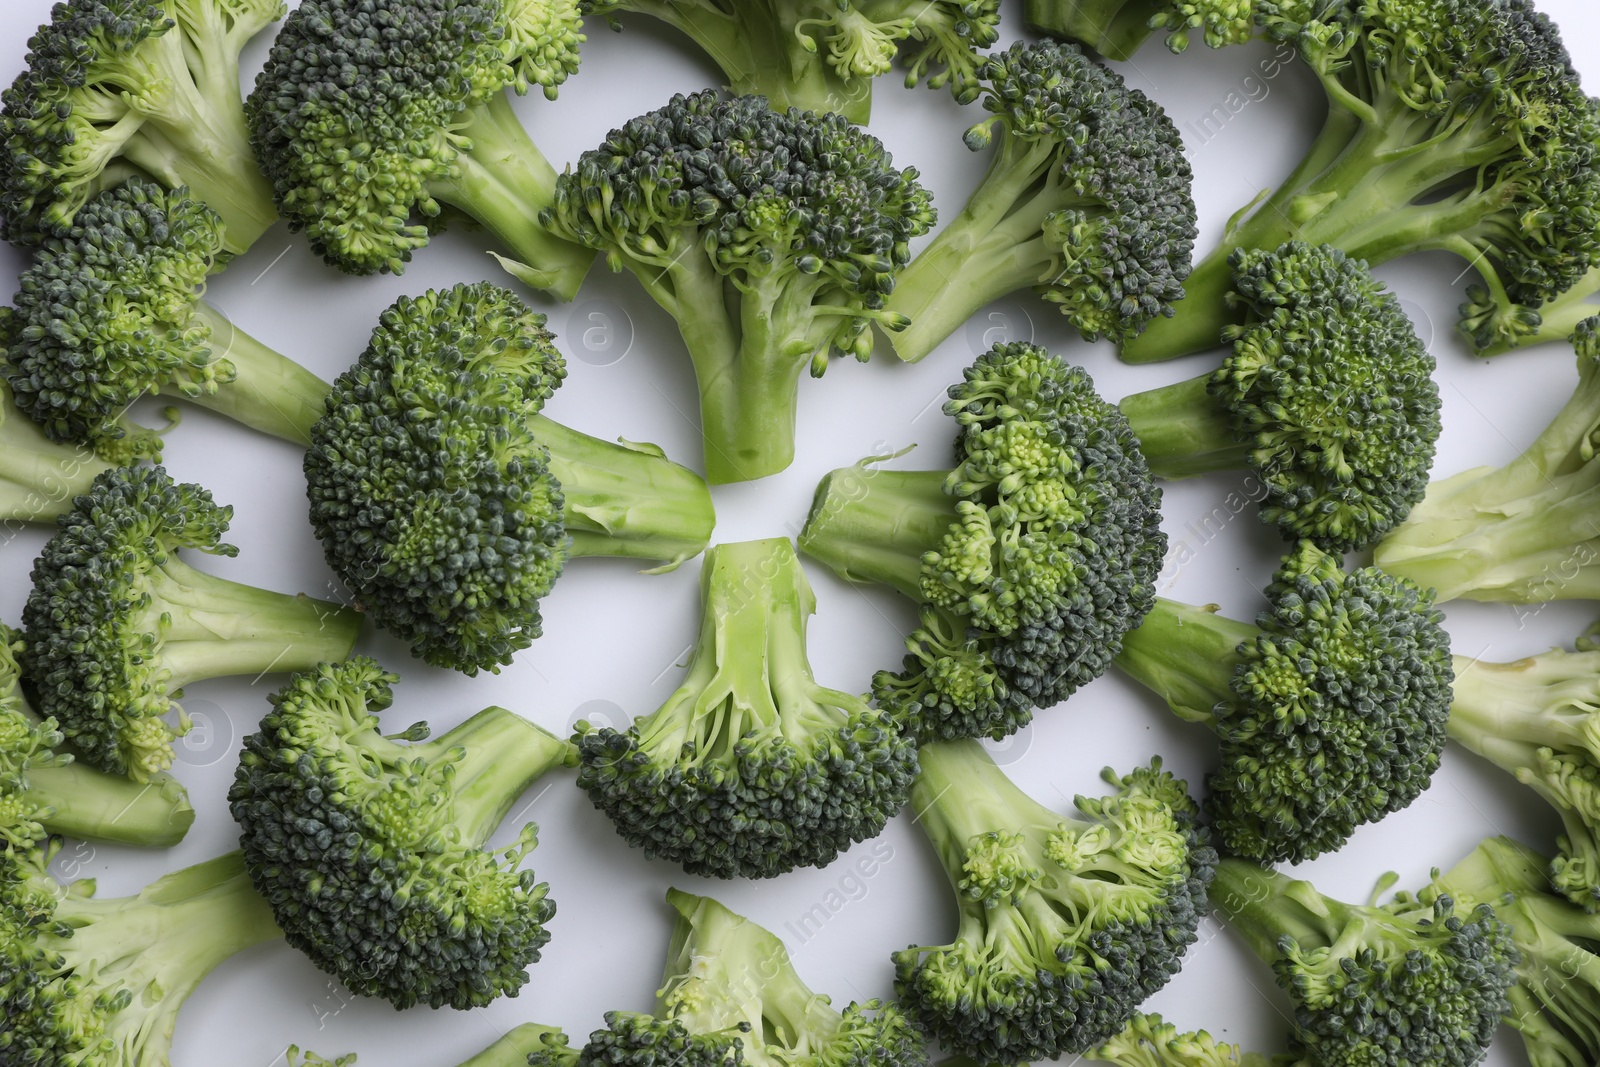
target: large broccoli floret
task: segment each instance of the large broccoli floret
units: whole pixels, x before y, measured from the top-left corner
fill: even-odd
[[[1268,34],[1291,44],[1323,83],[1330,109],[1324,127],[1291,177],[1237,214],[1213,251],[1190,275],[1175,318],[1158,321],[1122,346],[1123,359],[1142,364],[1212,347],[1237,313],[1223,302],[1231,283],[1230,255],[1238,248],[1273,249],[1290,239],[1335,246],[1374,265],[1414,252],[1441,250],[1456,253],[1480,275],[1490,318],[1477,329],[1508,337],[1537,325],[1537,308],[1575,284],[1600,261],[1600,167],[1594,166],[1600,123],[1554,24],[1527,0],[1258,0],[1259,17]]]
[[[1030,720],[1033,708],[1054,705],[1106,670],[1126,634],[1149,611],[1166,544],[1159,527],[1159,493],[1123,415],[1097,395],[1089,375],[1034,345],[1002,343],[974,361],[944,407],[957,423],[955,467],[931,471],[894,471],[860,465],[831,472],[820,485],[799,542],[801,549],[848,580],[885,583],[921,604],[920,626],[906,640],[910,652],[900,673],[881,672],[873,679],[874,696],[919,740],[1008,735]]]
[[[871,113],[872,79],[889,73],[897,57],[905,63],[907,88],[925,82],[931,89],[949,85],[957,100],[970,101],[976,90],[976,71],[983,59],[979,52],[998,40],[1000,0],[592,0],[590,7],[620,29],[617,13],[639,13],[662,20],[692,39],[722,71],[734,93],[764,96],[779,110],[792,106],[811,111],[838,112],[854,123],[867,123]]]
[[[168,874],[129,898],[95,899],[92,879],[61,885],[44,870],[50,851],[0,859],[0,1007],[6,1024],[0,1028],[0,1062],[37,1067],[168,1067],[175,1024],[182,1004],[211,970],[238,953],[281,936],[264,901],[253,890],[237,852]]]
[[[7,368],[0,360],[0,523],[9,528],[21,523],[52,523],[71,508],[72,501],[91,487],[95,478],[113,466],[88,446],[65,445],[52,441],[34,422],[17,409],[6,378]],[[8,334],[12,322],[7,309],[0,309],[0,353],[9,347]]]
[[[68,0],[53,6],[51,20],[30,40],[25,69],[0,98],[0,236],[13,242],[36,243],[67,228],[89,197],[133,174],[145,175],[171,188],[186,186],[221,216],[226,228],[224,247],[229,254],[247,250],[276,218],[271,191],[252,155],[241,100],[239,54],[249,40],[284,15],[283,0]]]
[[[1486,902],[1458,907],[1448,894],[1420,902],[1407,898],[1388,906],[1350,905],[1322,895],[1312,885],[1235,858],[1219,862],[1210,897],[1229,925],[1272,970],[1294,1005],[1291,1051],[1317,1067],[1417,1067],[1424,1064],[1469,1067],[1483,1059],[1502,1014],[1509,1010],[1508,992],[1516,982],[1519,953],[1511,931]]]
[[[1085,44],[1107,58],[1120,61],[1129,59],[1155,31],[1166,30],[1165,45],[1175,53],[1183,53],[1197,33],[1209,47],[1216,48],[1248,42],[1258,34],[1256,23],[1257,0],[1026,0],[1024,8],[1026,22],[1032,30]]]
[[[875,837],[905,802],[916,770],[915,746],[889,715],[872,709],[864,698],[821,686],[814,680],[806,653],[806,622],[815,609],[814,595],[788,538],[719,545],[709,550],[702,569],[702,629],[684,681],[663,706],[622,731],[579,723],[577,743],[582,755],[579,783],[630,844],[680,864],[690,873],[722,877],[771,877],[801,866],[824,866],[853,843]]]
[[[714,91],[675,97],[667,106],[626,123],[558,179],[554,205],[542,218],[557,233],[602,251],[612,270],[628,269],[678,324],[699,380],[707,475],[712,482],[742,481],[782,471],[793,459],[795,407],[801,374],[821,375],[832,352],[870,357],[873,321],[898,329],[905,319],[882,309],[909,254],[908,241],[931,227],[935,213],[914,169],[897,170],[880,142],[836,114],[773,110],[761,96],[721,99]]]
[[[197,484],[177,483],[160,467],[110,469],[74,505],[33,566],[32,588],[22,613],[27,642],[22,665],[37,691],[38,711],[56,720],[79,757],[92,767],[144,781],[173,764],[172,740],[190,727],[178,701],[186,684],[213,678],[295,670],[349,654],[361,626],[360,614],[332,603],[255,588],[196,570],[177,556],[179,548],[232,557],[238,549],[221,541],[233,514]],[[176,727],[162,718],[177,711]]]
[[[1084,337],[1122,339],[1137,333],[1181,298],[1196,230],[1190,170],[1178,132],[1160,106],[1070,43],[1017,44],[991,57],[982,68],[983,106],[993,114],[966,131],[966,145],[975,152],[993,147],[989,171],[962,210],[901,273],[885,311],[910,319],[910,325],[889,337],[897,354],[906,361],[920,361],[985,305],[1009,293],[1031,289],[1058,308]]]
[[[704,550],[716,518],[705,480],[665,458],[655,445],[606,442],[565,427],[539,413],[567,372],[542,316],[504,288],[479,283],[402,299],[385,311],[362,357],[335,382],[305,461],[312,524],[329,562],[378,625],[406,641],[427,662],[471,673],[503,664],[541,633],[539,604],[572,556],[614,556],[680,563]]]
[[[550,936],[546,925],[556,910],[546,886],[521,864],[537,845],[537,826],[527,823],[511,846],[487,852],[484,846],[520,795],[544,773],[576,761],[573,746],[503,708],[489,707],[433,741],[420,723],[397,735],[382,736],[375,713],[390,706],[395,678],[370,659],[360,657],[297,674],[274,697],[258,732],[246,738],[229,799],[250,873],[292,945],[358,995],[382,997],[401,1009],[420,1003],[466,1009],[517,993]]]
[[[1259,515],[1291,540],[1310,539],[1331,552],[1362,548],[1402,521],[1425,491],[1441,426],[1439,391],[1431,376],[1436,365],[1399,302],[1365,267],[1336,249],[1292,242],[1273,252],[1240,249],[1234,256],[1235,290],[1228,299],[1246,309],[1246,323],[1224,331],[1233,353],[1212,373],[1124,398],[1120,405],[1157,477],[1182,478],[1220,470],[1250,469],[1266,490]]]
[[[1374,547],[1374,563],[1391,573],[1435,589],[1440,602],[1458,598],[1494,602],[1531,603],[1600,597],[1600,531],[1594,518],[1600,498],[1600,462],[1595,459],[1600,437],[1600,317],[1581,323],[1573,338],[1578,368],[1577,388],[1551,422],[1517,459],[1500,468],[1478,467],[1432,483],[1406,519]]]
[[[109,457],[160,456],[160,436],[131,422],[126,413],[135,400],[148,393],[182,397],[255,428],[305,446],[329,386],[318,377],[241,331],[201,299],[206,280],[222,258],[224,233],[221,217],[182,188],[172,191],[136,177],[91,199],[77,214],[68,232],[45,243],[22,273],[1,355],[17,404],[57,442],[90,444]]]
[[[1224,849],[1262,862],[1301,861],[1339,848],[1356,828],[1407,806],[1428,786],[1444,745],[1453,671],[1443,620],[1426,591],[1367,566],[1346,575],[1338,559],[1303,541],[1283,562],[1267,592],[1269,605],[1252,625],[1222,617],[1213,606],[1195,607],[1159,598],[1142,625],[1127,636],[1115,663],[1123,672],[1161,696],[1180,718],[1208,726],[1221,742],[1221,767],[1208,778],[1207,810]]]
[[[399,273],[428,238],[446,207],[463,213],[486,228],[512,257],[501,262],[523,282],[568,300],[575,295],[594,257],[591,251],[554,236],[539,220],[540,209],[552,202],[556,174],[516,117],[506,91],[524,93],[536,83],[549,99],[578,65],[582,23],[576,0],[305,0],[287,19],[246,107],[254,145],[290,228],[305,230],[315,252],[349,274]]]

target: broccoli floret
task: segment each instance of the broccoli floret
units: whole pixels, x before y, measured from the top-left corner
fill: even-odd
[[[1330,109],[1322,130],[1292,175],[1237,214],[1210,255],[1193,269],[1176,314],[1123,343],[1122,359],[1138,364],[1212,347],[1238,312],[1223,301],[1231,283],[1230,255],[1238,248],[1272,249],[1291,239],[1335,246],[1374,265],[1414,252],[1441,250],[1459,254],[1479,275],[1498,330],[1517,332],[1537,323],[1537,310],[1600,264],[1600,167],[1594,166],[1600,123],[1554,24],[1527,0],[1318,0],[1257,0],[1258,19],[1271,37],[1288,42],[1324,85]]]
[[[509,290],[481,283],[401,299],[385,311],[362,357],[335,382],[305,460],[312,526],[332,567],[378,625],[411,644],[414,653],[430,663],[471,673],[504,664],[542,632],[539,606],[571,556],[613,556],[666,561],[669,568],[703,551],[716,519],[705,480],[669,460],[655,445],[605,442],[565,427],[539,413],[567,371],[544,320]]]
[[[664,21],[692,39],[722,71],[734,93],[767,97],[774,107],[840,113],[854,123],[867,123],[871,113],[872,79],[887,74],[898,57],[906,68],[905,86],[950,87],[957,100],[966,103],[976,93],[976,71],[983,59],[980,52],[998,40],[1000,0],[592,0],[590,8],[620,30],[617,13],[639,13]]]
[[[0,1005],[6,1025],[0,1028],[0,1062],[38,1067],[167,1067],[179,1008],[210,971],[234,955],[281,936],[264,901],[253,891],[237,851],[164,876],[129,898],[95,899],[92,879],[62,885],[44,871],[54,850],[0,858]]]
[[[908,241],[931,227],[935,213],[914,169],[897,170],[880,142],[836,114],[774,110],[757,95],[723,100],[714,91],[674,97],[667,106],[626,123],[558,179],[554,205],[542,218],[556,233],[602,251],[612,271],[629,270],[678,324],[698,377],[708,479],[715,483],[754,479],[785,469],[793,459],[796,399],[802,372],[821,375],[833,351],[867,360],[873,346],[870,322],[902,327],[905,319],[882,310],[897,272],[909,259]]]
[[[245,251],[277,219],[271,191],[252,155],[241,99],[239,54],[249,40],[284,15],[283,0],[68,0],[53,6],[51,20],[30,40],[25,69],[0,97],[0,237],[32,245],[66,229],[90,197],[136,173],[172,188],[185,186],[218,213],[225,225],[224,249],[232,255]]]
[[[173,765],[173,739],[186,733],[190,725],[178,702],[186,685],[211,678],[296,670],[350,653],[362,623],[358,612],[304,596],[274,592],[220,578],[192,567],[177,556],[179,548],[232,557],[238,550],[220,540],[231,522],[232,508],[216,505],[209,491],[190,483],[175,483],[163,468],[115,468],[100,475],[74,506],[34,564],[31,589],[22,614],[27,642],[22,665],[36,689],[38,712],[55,719],[81,760],[93,767],[142,782]],[[177,712],[176,727],[162,717]]]
[[[1580,325],[1600,310],[1594,299],[1600,292],[1600,266],[1596,266],[1574,286],[1537,309],[1534,317],[1519,319],[1519,329],[1513,332],[1495,331],[1499,309],[1486,289],[1476,286],[1469,288],[1468,301],[1461,306],[1460,329],[1477,356],[1490,357],[1541,344],[1570,340]]]
[[[1434,589],[1440,602],[1457,599],[1525,604],[1600,597],[1600,539],[1593,516],[1600,497],[1600,463],[1594,459],[1600,438],[1600,320],[1599,316],[1582,322],[1573,337],[1578,369],[1577,388],[1548,425],[1517,459],[1500,468],[1478,467],[1432,483],[1407,518],[1374,547],[1374,563],[1389,572]]]
[[[1160,758],[1122,778],[1107,767],[1103,777],[1113,791],[1103,798],[1075,798],[1080,818],[1067,818],[1034,801],[1007,779],[977,741],[928,743],[920,752],[921,770],[911,795],[918,824],[929,837],[957,895],[960,925],[954,944],[910,947],[894,954],[899,1001],[944,1048],[984,1064],[1013,1064],[1088,1051],[1120,1031],[1139,1006],[1179,971],[1184,950],[1195,941],[1216,856],[1197,825],[1198,810],[1182,781],[1161,770]]]
[[[376,713],[390,706],[395,678],[370,659],[359,657],[297,674],[270,699],[273,708],[245,741],[229,799],[252,880],[270,905],[290,944],[359,995],[382,997],[401,1009],[420,1003],[466,1009],[518,992],[550,936],[547,924],[556,911],[546,886],[521,864],[537,845],[537,826],[525,824],[513,844],[490,852],[483,847],[520,795],[543,774],[576,761],[574,747],[505,709],[491,706],[431,742],[421,722],[396,735],[381,735]]]
[[[207,278],[224,255],[222,220],[184,189],[170,190],[136,177],[91,199],[77,214],[67,234],[47,241],[22,273],[3,352],[4,368],[18,404],[56,442],[90,444],[111,458],[160,457],[160,436],[133,424],[126,414],[133,402],[148,392],[183,398],[304,447],[329,387],[318,377],[241,331],[200,298]]]
[[[916,770],[915,746],[891,717],[871,708],[865,698],[821,686],[813,679],[806,653],[806,626],[816,602],[790,540],[782,538],[713,546],[707,553],[702,572],[702,624],[685,681],[660,708],[621,731],[579,723],[576,742],[582,755],[578,783],[630,844],[682,865],[689,873],[721,877],[771,877],[801,866],[824,866],[853,843],[875,837],[905,802]]]
[[[1111,60],[1128,60],[1155,31],[1166,30],[1165,44],[1173,53],[1184,53],[1196,32],[1208,47],[1216,48],[1245,43],[1257,37],[1256,10],[1259,0],[1026,0],[1024,7],[1026,23],[1032,30],[1084,44]]]
[[[13,322],[8,309],[0,308],[0,523],[9,528],[21,523],[52,523],[70,509],[73,500],[91,487],[95,478],[114,465],[101,458],[88,446],[65,445],[52,441],[41,428],[17,409],[6,376],[9,372],[3,361],[3,353],[9,347],[8,332]]]
[[[1101,1046],[1085,1053],[1083,1059],[1114,1064],[1118,1067],[1288,1067],[1260,1054],[1242,1052],[1238,1046],[1220,1043],[1207,1032],[1181,1033],[1159,1015],[1142,1014],[1135,1017],[1128,1027]],[[1315,1063],[1303,1061],[1295,1067],[1318,1067]]]
[[[1338,559],[1304,541],[1286,557],[1267,592],[1269,606],[1252,625],[1222,617],[1214,606],[1196,607],[1159,598],[1143,625],[1128,635],[1115,663],[1124,673],[1161,696],[1180,718],[1209,726],[1221,744],[1221,766],[1208,780],[1207,810],[1222,847],[1235,854],[1266,862],[1305,860],[1338,849],[1355,829],[1409,805],[1428,786],[1443,750],[1453,674],[1448,636],[1427,592],[1368,566],[1345,574]]]
[[[899,358],[913,362],[925,357],[985,305],[1009,293],[1031,289],[1056,306],[1087,340],[1106,335],[1117,341],[1137,333],[1181,298],[1196,231],[1191,172],[1177,131],[1161,107],[1070,43],[1017,44],[991,57],[981,70],[984,106],[992,115],[968,129],[964,140],[972,151],[993,148],[989,170],[962,210],[902,272],[884,309],[909,319],[910,325],[888,336]]]
[[[1002,343],[977,359],[950,390],[944,411],[956,420],[956,466],[942,471],[898,471],[858,466],[832,472],[822,481],[799,541],[801,549],[848,580],[885,583],[921,604],[920,625],[910,636],[902,672],[881,671],[873,680],[873,695],[919,740],[1008,735],[1030,720],[1033,707],[1049,708],[1105,671],[1124,636],[1149,610],[1166,543],[1158,524],[1160,495],[1123,415],[1097,395],[1089,375],[1034,345]]]
[[[1246,323],[1224,331],[1233,353],[1212,373],[1124,398],[1120,405],[1157,477],[1183,478],[1220,470],[1250,469],[1265,488],[1259,515],[1291,540],[1310,539],[1328,551],[1343,552],[1367,546],[1404,519],[1425,491],[1441,426],[1439,390],[1432,377],[1435,363],[1399,302],[1362,264],[1334,248],[1292,242],[1273,252],[1240,249],[1234,254],[1235,290],[1228,299],[1246,309]]]
[[[539,221],[540,208],[552,202],[556,175],[514,113],[506,90],[522,94],[537,83],[549,99],[578,66],[582,24],[576,0],[306,0],[287,18],[246,106],[254,146],[290,228],[306,232],[314,251],[349,274],[401,273],[414,251],[426,245],[445,208],[461,212],[483,226],[511,256],[501,264],[527,284],[571,300],[594,259],[593,252],[555,236]]]

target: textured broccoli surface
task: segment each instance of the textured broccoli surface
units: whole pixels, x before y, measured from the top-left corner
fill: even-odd
[[[246,107],[254,145],[283,215],[328,262],[351,274],[401,273],[416,250],[426,245],[446,207],[479,222],[511,256],[501,261],[523,282],[568,300],[575,295],[594,257],[591,251],[553,236],[538,220],[540,208],[551,203],[557,174],[530,139],[511,106],[507,90],[521,94],[537,83],[549,99],[578,66],[582,23],[576,0],[305,0],[287,19]]]
[[[916,769],[915,746],[890,716],[871,708],[865,698],[821,686],[814,680],[806,653],[806,622],[815,609],[815,598],[788,538],[717,545],[707,552],[702,574],[702,623],[685,681],[661,707],[622,731],[579,723],[576,741],[581,753],[579,784],[631,845],[681,864],[690,873],[721,877],[769,878],[800,866],[824,866],[853,843],[875,837],[906,801]]]
[[[974,151],[991,150],[990,169],[963,208],[901,274],[885,309],[909,319],[909,326],[888,336],[900,359],[922,360],[982,307],[1009,293],[1030,289],[1055,306],[1086,339],[1126,339],[1171,310],[1183,294],[1196,230],[1191,171],[1178,132],[1161,107],[1070,43],[1017,44],[991,57],[980,70],[983,107],[992,114],[966,131],[965,142]]]
[[[0,96],[0,238],[32,245],[65,230],[90,197],[132,175],[144,175],[170,188],[185,186],[218,213],[226,228],[224,247],[229,254],[245,251],[276,219],[271,192],[252,155],[241,100],[239,54],[249,40],[284,15],[283,0],[69,0],[54,5],[49,22],[31,39],[23,73]]]
[[[601,251],[612,271],[627,269],[677,322],[699,381],[707,476],[713,482],[747,481],[783,470],[793,459],[796,398],[803,371],[820,376],[834,351],[867,360],[873,347],[872,321],[897,329],[905,319],[882,309],[899,270],[909,259],[908,241],[930,229],[935,215],[915,169],[897,169],[879,141],[836,114],[775,110],[758,95],[723,99],[713,91],[672,98],[671,102],[614,130],[557,181],[554,206],[541,217],[557,233]]]
[[[1461,307],[1460,331],[1478,356],[1490,357],[1536,345],[1571,340],[1582,323],[1600,311],[1595,299],[1600,292],[1600,265],[1597,265],[1572,287],[1539,307],[1532,318],[1523,320],[1520,332],[1496,331],[1499,309],[1491,293],[1479,286],[1470,287],[1467,300]]]
[[[1128,60],[1153,33],[1165,29],[1165,45],[1175,53],[1183,53],[1196,35],[1209,47],[1218,48],[1247,42],[1257,36],[1256,15],[1258,0],[1025,0],[1024,11],[1027,25],[1035,31],[1078,42],[1092,48],[1110,60]]]
[[[1085,1052],[1084,1059],[1114,1064],[1118,1067],[1286,1067],[1261,1054],[1242,1052],[1238,1046],[1221,1043],[1205,1031],[1181,1033],[1159,1015],[1140,1014],[1124,1030],[1099,1047]],[[1296,1067],[1317,1067],[1314,1062],[1302,1061]]]
[[[546,926],[556,909],[546,886],[521,864],[537,845],[537,827],[529,822],[509,847],[490,851],[483,846],[527,787],[550,770],[576,761],[573,747],[504,708],[488,708],[430,742],[425,723],[385,737],[374,713],[390,706],[395,678],[370,659],[360,657],[300,673],[275,695],[258,731],[246,738],[229,800],[252,881],[269,903],[290,944],[359,995],[382,997],[401,1009],[420,1003],[466,1009],[518,992],[551,935]]]
[[[1363,548],[1401,522],[1424,494],[1441,425],[1439,389],[1432,379],[1435,363],[1398,300],[1360,263],[1335,248],[1292,242],[1272,252],[1242,249],[1233,255],[1234,289],[1228,300],[1247,309],[1245,323],[1224,330],[1233,351],[1215,372],[1124,398],[1120,405],[1157,477],[1180,478],[1221,470],[1249,469],[1265,488],[1259,515],[1291,540],[1308,539],[1333,552]]]
[[[384,312],[364,354],[335,382],[304,462],[312,526],[332,567],[379,626],[405,641],[427,662],[464,671],[495,670],[541,634],[540,604],[572,556],[613,556],[663,561],[670,568],[704,550],[716,518],[705,481],[648,444],[606,442],[567,428],[539,413],[567,372],[543,317],[506,289],[479,282],[401,299]]]
[[[70,509],[74,498],[89,490],[95,478],[113,466],[88,446],[64,445],[51,440],[40,427],[18,409],[6,378],[5,352],[10,348],[9,332],[14,322],[9,309],[0,308],[0,522],[10,529],[21,523],[52,523]]]
[[[901,672],[879,672],[872,685],[879,706],[894,713],[917,740],[1007,735],[1031,720],[1033,707],[1050,707],[1105,671],[1124,637],[1149,611],[1166,543],[1159,526],[1159,492],[1122,413],[1099,397],[1089,376],[1035,345],[1002,343],[975,361],[951,390],[944,411],[957,421],[955,468],[935,471],[894,471],[861,465],[832,472],[822,481],[799,541],[801,549],[851,581],[885,583],[921,604],[920,626],[907,638],[908,655]]]
[[[1160,770],[1160,759],[1126,776],[1103,773],[1113,792],[1100,799],[1077,797],[1078,818],[1065,818],[1033,800],[1009,781],[975,740],[924,745],[912,804],[956,892],[960,921],[955,942],[938,947],[914,946],[894,954],[897,991],[902,1004],[944,1048],[984,1064],[1012,1064],[1085,1052],[1121,1031],[1140,1004],[1176,974],[1202,916],[1216,855],[1197,826],[1198,811],[1183,782]]]

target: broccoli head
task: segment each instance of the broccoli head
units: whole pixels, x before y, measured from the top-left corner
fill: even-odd
[[[649,444],[604,442],[556,423],[539,412],[567,373],[542,316],[505,288],[479,283],[401,299],[385,311],[360,360],[335,381],[305,460],[311,522],[329,563],[379,626],[411,644],[414,653],[431,664],[463,670],[497,669],[542,632],[539,605],[572,556],[614,556],[680,563],[704,550],[716,518],[706,482]]]
[[[920,752],[921,770],[911,796],[918,824],[929,837],[956,893],[960,919],[956,942],[938,947],[912,946],[894,955],[899,1000],[946,1049],[984,1064],[1011,1064],[1085,1052],[1122,1030],[1140,1004],[1176,974],[1206,908],[1206,890],[1217,857],[1197,825],[1198,810],[1182,781],[1161,770],[1160,759],[1121,778],[1108,768],[1103,775],[1113,792],[1103,798],[1076,798],[1079,818],[1065,818],[1033,800],[1008,780],[976,740],[928,743]]]
[[[173,764],[172,740],[190,727],[178,701],[186,684],[212,678],[297,670],[350,653],[362,623],[358,612],[304,596],[273,592],[223,579],[192,567],[176,555],[181,548],[230,557],[238,551],[221,540],[233,513],[198,485],[174,482],[163,468],[115,468],[98,476],[88,492],[78,498],[34,564],[31,589],[22,614],[27,641],[22,663],[37,692],[38,711],[56,720],[79,758],[94,768],[144,781]],[[170,711],[179,714],[177,727],[163,720]]]
[[[1087,45],[1110,60],[1127,61],[1155,31],[1166,30],[1165,44],[1173,53],[1183,53],[1197,34],[1212,49],[1245,43],[1257,37],[1256,9],[1259,0],[1026,0],[1024,7],[1026,23],[1032,30]]]
[[[702,624],[686,680],[661,707],[622,731],[580,723],[576,741],[581,754],[579,783],[630,844],[683,865],[689,873],[723,877],[770,877],[800,866],[823,866],[853,843],[875,837],[906,800],[916,769],[915,744],[887,714],[872,709],[863,697],[823,687],[814,680],[806,653],[806,626],[816,602],[790,540],[782,538],[713,546],[707,553],[702,572]]]
[[[1229,300],[1246,308],[1246,323],[1224,331],[1233,351],[1217,370],[1186,381],[1125,397],[1120,405],[1157,477],[1182,478],[1220,470],[1250,469],[1265,487],[1260,516],[1291,540],[1308,539],[1335,553],[1365,547],[1403,520],[1425,491],[1441,425],[1439,391],[1432,377],[1435,363],[1399,302],[1362,264],[1333,247],[1290,242],[1274,252],[1240,249],[1233,257],[1235,291]]]
[[[578,66],[582,21],[575,0],[305,0],[287,19],[246,107],[254,145],[283,215],[328,262],[351,274],[401,273],[416,250],[426,245],[446,207],[480,223],[511,256],[501,260],[521,281],[566,299],[574,297],[594,257],[591,251],[553,236],[538,220],[540,208],[552,202],[556,174],[515,115],[506,90],[521,94],[537,83],[549,99]]]
[[[1110,1063],[1122,1067],[1287,1067],[1282,1061],[1276,1062],[1261,1054],[1242,1052],[1238,1046],[1220,1043],[1205,1031],[1181,1033],[1159,1015],[1140,1014],[1122,1031],[1099,1047],[1084,1053],[1085,1060]],[[1318,1067],[1314,1062],[1302,1061],[1295,1067]]]
[[[920,625],[908,638],[903,671],[878,673],[873,694],[919,741],[981,736],[1004,737],[1030,720],[1033,707],[1051,707],[1108,668],[1125,635],[1150,609],[1166,543],[1159,526],[1159,493],[1122,413],[1099,397],[1088,375],[1035,345],[1002,343],[977,359],[949,391],[944,411],[956,421],[956,467],[932,471],[893,471],[860,465],[831,472],[820,485],[799,542],[801,549],[848,580],[885,583],[921,604]]]
[[[833,351],[867,360],[873,347],[872,322],[899,329],[906,320],[883,309],[897,272],[909,260],[908,242],[931,227],[935,212],[914,168],[897,169],[879,141],[836,114],[775,110],[760,96],[725,99],[710,91],[673,98],[666,106],[626,123],[560,177],[544,222],[558,234],[602,251],[611,270],[629,269],[656,301],[676,319],[699,384],[707,473],[712,482],[742,481],[777,473],[793,460],[796,397],[802,373],[823,374]]]
[[[22,523],[52,523],[70,509],[73,500],[91,487],[95,478],[113,466],[88,446],[61,444],[50,439],[42,429],[16,407],[6,376],[9,372],[3,361],[5,351],[10,348],[9,333],[14,321],[9,309],[0,308],[0,522],[9,530]]]
[[[395,678],[370,659],[360,657],[297,674],[275,696],[258,732],[246,738],[229,799],[251,877],[292,945],[358,995],[382,997],[401,1009],[420,1003],[466,1009],[517,993],[550,936],[546,925],[556,910],[546,886],[521,864],[537,845],[537,826],[526,824],[512,845],[487,851],[484,844],[525,789],[549,770],[575,762],[573,747],[504,708],[488,708],[433,741],[420,723],[397,735],[382,735],[375,712],[390,706]]]
[[[229,255],[246,250],[276,219],[271,192],[252,155],[241,99],[239,55],[249,40],[284,15],[284,0],[67,0],[53,6],[51,20],[30,40],[25,69],[0,96],[0,238],[33,245],[70,227],[78,210],[95,194],[133,174],[146,176],[170,188],[185,186],[218,213],[226,230],[222,244]]]

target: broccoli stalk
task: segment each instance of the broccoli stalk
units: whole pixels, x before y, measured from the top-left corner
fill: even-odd
[[[1486,290],[1476,286],[1469,288],[1468,301],[1461,306],[1460,330],[1478,356],[1490,357],[1541,344],[1570,340],[1584,321],[1595,316],[1600,310],[1594,299],[1600,292],[1600,266],[1596,266],[1574,286],[1537,308],[1537,326],[1527,325],[1525,331],[1498,331],[1494,328],[1499,320],[1498,308]]]
[[[50,523],[69,510],[74,499],[89,490],[96,478],[113,465],[98,457],[90,447],[59,444],[49,438],[39,426],[18,411],[6,379],[7,367],[0,361],[0,523]],[[0,308],[0,346],[6,345],[5,335],[11,321]]]
[[[900,359],[913,362],[925,357],[985,305],[1009,293],[1032,289],[1054,304],[1088,340],[1105,334],[1119,340],[1137,332],[1181,299],[1196,230],[1190,172],[1177,131],[1160,107],[1071,44],[1017,44],[990,57],[981,69],[983,105],[992,115],[968,129],[964,141],[973,152],[993,148],[988,173],[961,211],[901,273],[884,308],[910,321],[888,337]]]
[[[1254,38],[1256,0],[1026,0],[1024,7],[1026,24],[1035,31],[1085,44],[1112,61],[1128,60],[1156,30],[1166,29],[1165,45],[1176,54],[1186,50],[1194,31],[1199,30],[1206,45],[1213,48],[1245,43]]]
[[[576,1053],[568,1048],[566,1035],[559,1029],[531,1023],[517,1026],[479,1053],[462,1062],[458,1067],[528,1067],[534,1057],[544,1055],[553,1050],[558,1050],[558,1061],[566,1067],[566,1061],[576,1060]]]

